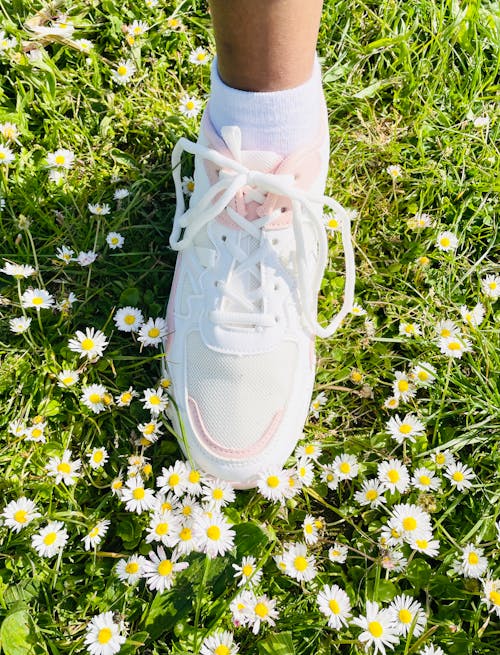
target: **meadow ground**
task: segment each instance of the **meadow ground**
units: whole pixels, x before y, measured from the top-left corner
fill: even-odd
[[[264,476],[260,491],[233,492],[180,464],[181,453],[162,410],[168,402],[168,380],[160,378],[162,321],[175,258],[167,245],[176,204],[169,158],[179,136],[195,137],[209,89],[209,63],[215,50],[205,5],[197,1],[117,0],[42,3],[1,0],[0,49],[1,300],[0,309],[0,643],[5,655],[133,654],[314,655],[393,652],[399,655],[497,655],[500,643],[499,486],[500,453],[498,206],[499,176],[500,9],[497,2],[428,1],[326,2],[319,43],[330,119],[332,151],[328,192],[351,210],[357,264],[356,309],[334,337],[317,343],[319,362],[314,400],[301,446],[285,470]],[[329,216],[330,261],[318,307],[323,324],[338,308],[343,292],[342,255],[336,216]],[[188,179],[193,162],[183,162]]]

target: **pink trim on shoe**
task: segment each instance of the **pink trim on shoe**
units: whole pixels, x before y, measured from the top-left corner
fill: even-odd
[[[197,403],[192,397],[188,397],[188,402],[189,414],[197,433],[200,442],[209,450],[214,453],[227,459],[246,459],[258,455],[268,444],[274,435],[280,423],[284,413],[283,410],[276,412],[267,428],[259,439],[253,446],[242,450],[226,448],[217,443],[208,432],[203,422]]]
[[[175,309],[175,300],[180,268],[180,264],[181,252],[178,255],[178,264],[175,269],[174,276],[171,287],[166,317],[167,327],[167,335],[164,344],[164,349],[165,355],[167,358],[175,330],[175,321],[174,317]]]

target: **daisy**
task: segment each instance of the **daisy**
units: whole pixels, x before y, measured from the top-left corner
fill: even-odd
[[[49,523],[37,533],[32,536],[32,546],[40,556],[49,558],[59,554],[64,547],[68,539],[68,535],[63,523],[56,521],[49,522]]]
[[[310,411],[311,415],[315,418],[319,418],[319,414],[321,409],[327,402],[327,397],[325,392],[320,392],[312,401],[310,407]]]
[[[436,332],[439,339],[457,336],[460,334],[460,330],[458,326],[452,320],[446,319],[438,322],[436,326]]]
[[[121,498],[126,504],[126,510],[140,514],[153,508],[155,503],[153,489],[145,488],[141,477],[137,475],[136,477],[127,479],[125,488],[123,488]]]
[[[124,242],[124,237],[120,233],[116,232],[109,232],[106,237],[106,241],[110,249],[115,250],[123,247]]]
[[[117,65],[116,69],[111,72],[112,79],[119,84],[123,85],[128,83],[133,76],[136,72],[136,68],[134,64],[131,60],[121,60]]]
[[[89,40],[84,38],[80,38],[73,41],[73,42],[76,46],[81,52],[88,53],[92,50],[94,46],[93,42]]]
[[[157,347],[167,335],[167,328],[166,321],[161,318],[150,318],[140,327],[139,332],[138,341],[140,342],[145,346],[153,346]]]
[[[359,465],[356,457],[346,453],[336,456],[331,466],[339,480],[350,480],[357,476],[359,469]]]
[[[430,214],[426,213],[417,213],[411,218],[410,218],[408,222],[410,227],[420,229],[425,228],[432,227],[432,218]]]
[[[454,463],[447,466],[445,475],[450,481],[452,485],[460,491],[470,488],[472,484],[471,480],[475,477],[474,471],[460,462]]]
[[[131,403],[134,397],[135,397],[139,394],[130,386],[128,389],[115,396],[115,402],[118,407],[128,407]]]
[[[500,579],[487,579],[483,581],[483,595],[482,599],[485,603],[489,612],[495,612],[499,618],[500,616]]]
[[[491,275],[487,275],[484,279],[481,280],[481,285],[483,292],[486,296],[495,300],[500,296],[500,276]]]
[[[56,304],[56,308],[63,313],[69,313],[71,309],[73,304],[78,301],[78,300],[74,293],[70,292],[67,297],[63,298]]]
[[[195,183],[193,177],[185,176],[184,176],[182,180],[182,190],[185,195],[189,197],[193,194],[195,187]]]
[[[330,561],[341,564],[345,562],[347,558],[348,550],[347,546],[338,542],[335,542],[328,552],[328,557]]]
[[[38,443],[45,443],[46,439],[44,434],[46,426],[46,422],[40,422],[42,423],[37,423],[29,427],[26,427],[24,434],[26,441],[32,441]]]
[[[483,116],[474,117],[473,122],[474,127],[479,128],[488,127],[490,124],[490,117],[487,115]]]
[[[101,357],[108,344],[106,337],[102,332],[92,327],[86,327],[85,332],[79,331],[76,332],[75,337],[71,338],[68,343],[68,348],[72,351],[80,354],[80,358],[85,357],[89,360],[94,360]]]
[[[78,382],[80,377],[78,372],[70,369],[64,369],[58,373],[57,378],[58,381],[57,384],[60,388],[67,388],[72,386]]]
[[[426,362],[421,362],[416,365],[412,370],[412,376],[414,380],[416,385],[424,387],[430,386],[434,381],[436,377],[436,369],[430,364]]]
[[[285,573],[300,582],[307,582],[313,579],[317,573],[315,561],[312,555],[308,555],[306,545],[301,543],[294,544],[283,553],[283,559],[286,568]]]
[[[177,562],[176,558],[173,554],[169,559],[163,547],[159,546],[156,552],[153,550],[148,554],[149,559],[144,560],[144,577],[150,590],[155,590],[161,593],[172,587],[176,573],[185,569],[190,565],[186,562]]]
[[[384,550],[380,563],[383,568],[388,571],[397,572],[403,571],[407,567],[408,561],[400,551],[394,549],[392,550]]]
[[[101,468],[107,461],[109,457],[108,453],[104,447],[95,448],[89,453],[87,455],[89,462],[90,467],[95,470]]]
[[[74,251],[66,246],[61,246],[63,247],[58,247],[56,251],[56,257],[61,260],[64,264],[68,264],[73,259]]]
[[[432,531],[431,520],[429,514],[416,505],[407,503],[409,504],[397,504],[392,509],[392,515],[388,523],[389,527],[398,531],[406,541],[422,538],[430,539],[432,536]]]
[[[178,497],[183,495],[185,487],[186,471],[186,467],[184,462],[177,460],[173,465],[167,468],[163,467],[162,470],[161,475],[157,477],[156,483],[159,489],[164,493],[171,491]]]
[[[351,604],[347,593],[337,585],[324,585],[318,594],[317,598],[317,602],[319,609],[328,619],[328,627],[338,630],[347,625],[351,617]]]
[[[308,458],[317,462],[322,453],[321,445],[317,442],[311,442],[304,445],[298,446],[295,452],[296,459],[304,458]]]
[[[26,424],[20,419],[15,419],[9,423],[8,428],[9,433],[16,437],[20,437],[24,436],[26,429]]]
[[[423,649],[419,651],[418,655],[445,655],[444,651],[439,647],[431,644],[431,645],[426,646],[425,645]]]
[[[392,614],[392,618],[396,628],[396,634],[406,637],[410,632],[413,637],[418,637],[424,631],[427,620],[423,609],[420,603],[411,597],[404,594],[395,597],[388,608]]]
[[[482,578],[487,571],[488,567],[488,559],[483,555],[484,549],[469,543],[462,550],[462,552],[459,557],[454,563],[454,570],[460,574],[467,578]]]
[[[363,630],[358,639],[365,644],[365,650],[374,645],[374,655],[380,652],[385,655],[387,647],[392,650],[399,641],[397,634],[397,628],[392,617],[392,612],[388,609],[379,609],[377,602],[366,601],[366,615],[352,618],[352,622]]]
[[[207,480],[204,484],[202,491],[202,500],[209,504],[209,505],[218,509],[234,501],[235,497],[235,493],[230,483],[227,481],[219,479],[215,479],[211,480]]]
[[[142,435],[142,439],[150,444],[155,442],[162,435],[161,424],[156,420],[153,419],[147,423],[138,424],[138,428]]]
[[[90,409],[94,413],[98,414],[106,409],[104,402],[104,397],[107,392],[106,388],[102,385],[98,384],[90,384],[82,387],[82,393],[80,398],[80,402]]]
[[[364,377],[362,373],[358,370],[356,369],[352,369],[350,373],[349,378],[353,383],[357,384],[361,384],[363,381]]]
[[[458,240],[457,236],[453,233],[449,231],[445,231],[438,234],[436,242],[436,246],[441,250],[446,252],[455,250],[458,245]]]
[[[100,216],[109,214],[111,210],[109,204],[105,203],[97,203],[93,204],[88,202],[88,208],[91,214]]]
[[[146,33],[150,28],[146,22],[138,20],[134,20],[132,24],[126,27],[126,31],[134,36],[140,36]]]
[[[99,545],[105,536],[111,522],[108,520],[101,520],[96,524],[82,540],[84,543],[84,547],[86,551],[91,550],[91,548],[94,548]]]
[[[455,463],[455,458],[450,450],[443,451],[437,451],[431,454],[431,458],[437,468],[449,467],[451,465]]]
[[[50,293],[43,289],[37,289],[29,288],[21,295],[21,305],[25,308],[34,308],[38,311],[41,309],[50,309],[54,304],[54,298]]]
[[[199,496],[202,492],[202,485],[205,481],[204,476],[202,472],[196,468],[193,468],[189,462],[185,462],[185,479],[184,484],[186,493],[190,494],[194,496]]]
[[[130,584],[134,584],[142,578],[145,559],[143,556],[137,556],[133,555],[126,559],[120,559],[115,568],[116,574],[121,581]]]
[[[350,313],[353,315],[357,316],[361,316],[366,315],[366,311],[361,305],[356,302],[354,302],[351,309]]]
[[[483,305],[479,302],[470,311],[464,304],[460,308],[460,313],[462,318],[464,322],[473,327],[478,327],[482,322],[484,318],[485,313],[485,309]]]
[[[300,486],[308,487],[312,484],[314,477],[314,469],[313,462],[307,459],[302,458],[297,461],[295,469],[295,475]]]
[[[5,260],[4,266],[0,271],[17,279],[21,279],[29,277],[36,273],[36,269],[29,265],[13,263]]]
[[[97,259],[98,255],[95,251],[91,251],[83,252],[85,251],[80,251],[75,259],[76,262],[83,267],[85,266],[89,266]]]
[[[57,149],[56,151],[48,153],[46,158],[48,167],[50,167],[68,170],[72,168],[75,158],[74,152],[67,149]]]
[[[196,516],[203,511],[202,507],[198,504],[195,498],[189,495],[187,495],[182,498],[177,506],[176,510],[179,517],[182,521],[188,521],[192,519]]]
[[[164,391],[161,387],[157,389],[152,388],[144,390],[142,399],[141,400],[145,409],[148,409],[153,417],[157,416],[165,410],[169,401],[168,395],[164,395]]]
[[[411,479],[411,484],[417,489],[421,491],[435,491],[439,489],[441,485],[440,479],[436,476],[434,472],[425,467],[420,467],[415,470]]]
[[[319,539],[320,532],[324,527],[324,520],[321,518],[316,518],[309,514],[307,514],[302,524],[302,528],[305,541],[307,545],[312,545],[316,543]]]
[[[278,612],[275,607],[276,605],[276,600],[270,598],[265,594],[258,596],[249,593],[248,600],[248,607],[246,613],[247,623],[252,629],[253,634],[257,634],[259,631],[262,623],[266,623],[272,626],[276,625],[274,619],[278,618]]]
[[[419,539],[411,540],[408,542],[412,550],[422,553],[430,557],[436,557],[439,553],[439,546],[440,542],[434,539],[420,538]]]
[[[219,555],[223,555],[233,547],[235,533],[231,528],[225,517],[220,512],[210,512],[211,516],[203,515],[200,516],[193,528],[194,536],[198,541],[198,549],[202,552],[206,553],[208,557],[212,559]]]
[[[321,471],[320,476],[321,480],[327,484],[328,488],[333,490],[336,489],[339,483],[339,480],[334,469],[332,465],[325,465],[321,467]]]
[[[369,505],[372,509],[386,503],[387,501],[384,494],[387,490],[386,486],[376,479],[368,479],[363,481],[362,487],[360,491],[355,492],[354,497],[355,499],[360,505],[365,506]]]
[[[147,531],[146,542],[150,543],[155,541],[169,547],[174,547],[178,541],[177,534],[180,529],[180,523],[179,518],[175,516],[172,512],[166,511],[168,512],[155,513],[151,519]]]
[[[256,586],[260,583],[263,573],[262,569],[256,569],[256,558],[251,556],[243,557],[240,565],[232,564],[232,566],[235,570],[234,578],[238,578],[238,586],[244,586],[248,583],[252,586]]]
[[[10,528],[15,532],[18,533],[32,521],[37,518],[41,517],[41,514],[37,511],[37,507],[35,503],[23,496],[16,500],[9,502],[4,509],[1,515],[4,520],[4,525]]]
[[[384,401],[384,407],[388,409],[397,409],[399,406],[399,400],[396,396],[391,396]]]
[[[17,317],[19,318],[9,319],[9,326],[11,331],[16,334],[20,334],[26,332],[30,327],[32,319],[28,317]]]
[[[173,552],[178,556],[185,556],[194,551],[198,551],[199,547],[198,540],[194,530],[192,521],[183,521],[179,526],[175,534],[176,546]]]
[[[65,450],[62,457],[55,456],[49,459],[46,469],[49,475],[55,478],[55,484],[59,484],[61,482],[69,486],[74,485],[80,475],[79,470],[81,467],[81,459],[71,460],[71,456],[72,454],[70,450]]]
[[[144,321],[142,312],[137,308],[129,306],[127,306],[117,310],[114,316],[114,321],[116,326],[120,331],[129,332],[135,332],[139,330]]]
[[[178,18],[174,16],[171,16],[166,19],[166,24],[169,29],[174,30],[178,30],[182,28],[183,26],[182,21]]]
[[[0,133],[2,137],[10,141],[17,141],[19,135],[19,131],[18,127],[14,124],[10,122],[0,123]]]
[[[420,325],[416,323],[407,322],[401,321],[399,327],[399,334],[403,336],[420,336],[422,333]]]
[[[257,480],[256,485],[259,491],[265,498],[274,502],[283,502],[287,497],[288,491],[289,489],[288,478],[284,470],[276,467],[264,470],[259,476]]]
[[[86,629],[85,643],[88,651],[91,655],[113,655],[119,652],[123,643],[126,641],[126,637],[120,633],[120,626],[114,622],[114,616],[113,612],[109,611],[97,615],[92,618]]]
[[[111,483],[110,487],[112,494],[120,498],[122,497],[123,487],[123,481],[120,477],[116,477]]]
[[[407,467],[398,460],[392,458],[391,460],[382,462],[378,465],[377,472],[378,478],[393,494],[396,490],[403,494],[408,488],[410,480]]]
[[[199,47],[190,53],[189,62],[198,65],[202,65],[208,63],[210,60],[210,55],[203,47]]]
[[[201,101],[193,96],[186,95],[181,98],[179,108],[180,112],[184,115],[189,118],[197,116],[201,109]]]
[[[399,179],[403,174],[401,167],[398,165],[389,165],[386,169],[386,171],[390,176],[393,180]]]
[[[326,230],[332,234],[335,232],[340,232],[342,228],[342,217],[334,212],[331,212],[324,214],[323,220]]]
[[[9,165],[15,161],[15,155],[13,151],[7,146],[0,144],[0,164]]]
[[[405,402],[415,396],[416,390],[408,375],[401,371],[394,371],[395,379],[393,385],[393,395],[401,401]]]
[[[407,440],[413,442],[414,442],[416,437],[425,434],[425,427],[414,414],[409,413],[402,418],[397,414],[393,417],[390,418],[386,425],[386,430],[395,441],[400,445]]]
[[[228,631],[216,631],[211,635],[206,637],[203,641],[200,648],[200,655],[238,655],[239,651],[238,645],[234,641],[233,635]]]

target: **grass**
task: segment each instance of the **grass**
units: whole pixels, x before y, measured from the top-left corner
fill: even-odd
[[[35,501],[41,516],[19,532],[0,525],[0,645],[6,655],[67,655],[84,651],[87,625],[95,615],[108,611],[127,623],[127,640],[119,652],[157,655],[199,653],[201,640],[216,630],[231,629],[243,655],[356,655],[364,652],[358,626],[330,629],[315,600],[323,584],[337,584],[349,594],[353,616],[362,616],[371,599],[386,607],[401,592],[419,601],[428,617],[424,633],[399,640],[396,655],[416,655],[432,643],[449,655],[494,655],[499,643],[498,613],[488,611],[482,580],[457,574],[452,567],[467,543],[484,548],[490,578],[498,580],[498,493],[500,407],[498,331],[499,304],[484,294],[481,283],[487,274],[498,274],[499,13],[495,2],[326,2],[318,46],[323,67],[332,143],[328,192],[359,215],[352,223],[358,270],[356,295],[367,316],[352,316],[333,338],[317,343],[319,362],[315,388],[327,400],[305,428],[305,442],[320,441],[323,450],[313,483],[282,505],[269,502],[256,491],[240,492],[224,513],[235,529],[235,548],[212,561],[195,552],[186,558],[190,567],[178,574],[172,591],[152,592],[143,580],[133,587],[120,582],[113,567],[122,558],[152,550],[145,540],[148,517],[130,512],[111,491],[112,480],[126,473],[129,457],[141,453],[134,444],[139,427],[150,416],[139,401],[144,389],[158,385],[162,353],[117,330],[113,318],[118,307],[135,306],[147,317],[163,317],[176,257],[167,245],[176,204],[169,157],[179,136],[196,137],[200,118],[184,118],[178,107],[185,92],[204,100],[209,92],[209,67],[189,64],[189,53],[200,44],[213,52],[213,38],[204,4],[195,1],[163,2],[149,9],[142,1],[41,3],[0,1],[3,29],[16,43],[1,51],[0,123],[13,122],[20,132],[16,142],[3,141],[16,155],[13,164],[1,166],[0,248],[3,259],[36,267],[34,278],[18,281],[22,293],[30,285],[48,290],[59,301],[72,291],[79,300],[67,311],[25,309],[33,322],[25,334],[13,334],[8,320],[21,315],[17,280],[0,275],[0,487],[6,504],[23,496]],[[400,571],[387,568],[387,551],[377,543],[392,506],[412,502],[429,512],[440,552],[432,558],[402,546],[407,563]],[[256,637],[247,627],[234,628],[229,605],[238,592],[232,564],[251,554],[264,572],[259,590],[277,601],[279,616],[275,627],[263,626]],[[427,465],[444,482],[437,492],[387,493],[387,508],[360,507],[353,494],[392,456],[412,470]],[[288,542],[303,542],[302,523],[307,513],[325,520],[320,540],[310,548],[320,573],[303,584],[279,571],[274,560]],[[437,369],[436,381],[393,411],[385,408],[397,371],[409,372],[417,362],[428,362]],[[319,304],[319,318],[325,324],[340,305],[343,287],[340,242],[331,236],[331,257]],[[132,387],[140,394],[129,406],[94,414],[80,403],[81,388],[100,383],[114,396]],[[143,452],[153,467],[142,471],[147,487],[182,455],[165,422],[163,438]],[[106,333],[110,343],[101,359],[90,365],[68,349],[68,340],[90,325]],[[50,519],[64,522],[70,538],[60,554],[49,559],[37,555],[30,539]],[[457,322],[474,350],[457,360],[442,354],[436,343],[436,324],[447,318]],[[432,461],[433,453],[446,450],[475,473],[471,489],[455,490]],[[82,474],[75,485],[54,484],[44,467],[67,448],[83,460]],[[320,478],[320,470],[344,452],[358,457],[360,474],[330,490]],[[425,424],[424,433],[400,446],[387,435],[388,418],[412,412]],[[59,183],[50,182],[45,156],[59,147],[75,152],[75,163]],[[40,35],[28,29],[66,12],[77,29],[71,36]],[[37,415],[46,423],[46,442],[36,443],[8,429],[13,420],[32,426]],[[90,267],[58,261],[55,249],[65,245],[77,252],[95,250],[100,254]],[[94,549],[85,552],[81,539],[101,519],[112,519],[106,538]],[[134,61],[137,71],[124,86],[112,82],[111,73],[121,59]],[[459,307],[484,303],[485,318],[476,328],[461,321]],[[131,46],[125,42],[122,25],[144,19],[151,28]],[[62,369],[79,367],[81,377],[76,386],[61,390],[56,379]],[[446,229],[458,235],[458,249],[445,253],[436,247],[437,235]],[[110,460],[94,471],[86,456],[96,447],[106,447]],[[332,563],[327,552],[337,540],[349,547],[346,563]],[[124,248],[111,251],[105,237],[112,229],[125,236]],[[400,321],[418,322],[422,335],[409,337],[399,333]],[[429,213],[433,226],[416,230],[410,222],[416,213]],[[88,203],[109,203],[112,211],[99,217],[89,214]],[[85,54],[74,44],[77,38],[91,39],[94,47]],[[402,175],[392,179],[386,168],[398,164]],[[117,187],[130,191],[123,200],[112,199]],[[171,15],[182,21],[180,27],[168,27]]]

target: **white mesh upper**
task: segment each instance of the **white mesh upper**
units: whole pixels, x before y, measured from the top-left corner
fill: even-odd
[[[213,351],[204,345],[198,333],[191,333],[187,341],[187,381],[188,393],[197,403],[202,414],[201,418],[211,437],[224,447],[234,449],[248,448],[258,441],[269,426],[277,412],[284,409],[290,395],[292,382],[296,369],[297,352],[296,345],[290,341],[284,341],[272,352],[248,356],[228,355]]]

